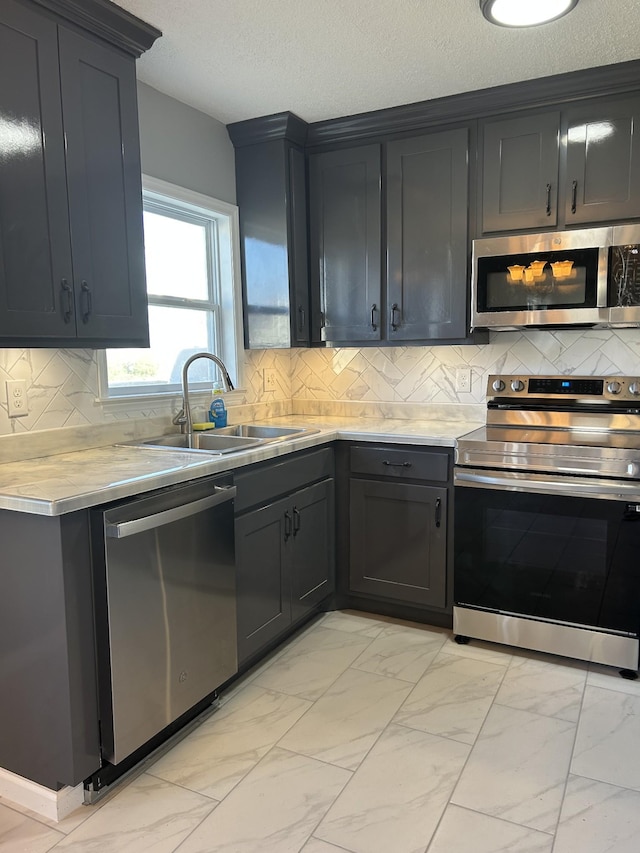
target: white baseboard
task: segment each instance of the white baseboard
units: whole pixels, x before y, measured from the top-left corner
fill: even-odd
[[[8,771],[0,767],[0,797],[10,801],[17,805],[30,810],[53,821],[59,822],[84,803],[84,792],[82,784],[72,788],[67,786],[58,791],[54,791]]]

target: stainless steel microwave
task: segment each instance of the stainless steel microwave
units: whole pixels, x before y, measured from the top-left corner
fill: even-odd
[[[471,327],[499,330],[526,328],[579,326],[588,327],[640,326],[640,223],[569,231],[492,237],[473,241],[471,297]]]

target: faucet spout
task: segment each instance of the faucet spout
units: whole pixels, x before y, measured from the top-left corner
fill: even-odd
[[[174,423],[180,424],[182,433],[190,434],[193,430],[193,426],[189,399],[188,372],[189,368],[193,362],[201,358],[204,358],[214,362],[218,366],[226,392],[235,389],[227,369],[221,359],[212,353],[206,352],[201,352],[193,355],[186,360],[182,370],[182,380],[183,410],[174,418]]]

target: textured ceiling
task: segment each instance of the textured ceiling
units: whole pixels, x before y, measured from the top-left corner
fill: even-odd
[[[139,62],[138,78],[152,86],[226,123],[287,110],[310,122],[453,94],[562,72],[640,58],[640,0],[581,0],[569,16],[549,24],[524,30],[509,30],[491,25],[482,17],[477,0],[177,0],[117,0],[118,4],[162,30],[164,35]]]

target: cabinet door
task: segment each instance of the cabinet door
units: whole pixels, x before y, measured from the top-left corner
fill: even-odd
[[[335,588],[334,503],[334,479],[329,479],[299,491],[292,496],[293,536],[293,552],[291,578],[292,617],[294,621],[302,617],[332,592]]]
[[[289,163],[289,258],[292,300],[291,311],[291,336],[293,344],[303,346],[308,345],[310,341],[309,280],[308,271],[308,250],[306,172],[304,152],[300,149],[291,145],[288,151]]]
[[[537,228],[551,228],[557,225],[557,212],[560,115],[556,112],[485,122],[483,140],[482,233]]]
[[[33,337],[65,338],[75,336],[72,297],[72,270],[65,172],[64,143],[60,102],[57,31],[55,23],[10,0],[3,0],[0,12],[0,341],[11,346]]]
[[[412,604],[443,608],[446,602],[446,547],[447,489],[431,486],[357,479],[350,480],[350,590]]]
[[[288,540],[292,534],[293,521],[290,510],[290,499],[284,499],[237,518],[235,524],[237,584],[238,660],[243,662],[269,643],[291,624],[290,580],[288,566]]]
[[[640,96],[609,100],[576,108],[567,112],[567,147],[565,219],[567,225],[625,219],[640,216],[640,133],[638,126],[640,119]]]
[[[410,340],[462,338],[467,334],[467,290],[468,130],[459,129],[390,143],[387,148],[387,251],[388,265],[387,336],[389,340]]]
[[[319,337],[324,340],[338,343],[377,340],[381,338],[381,277],[380,148],[377,144],[359,148],[313,155],[310,161],[311,288],[318,296],[321,315]]]
[[[63,116],[67,143],[67,172],[71,226],[78,337],[97,340],[110,344],[149,345],[142,226],[141,181],[134,59],[60,27],[59,34]]]

